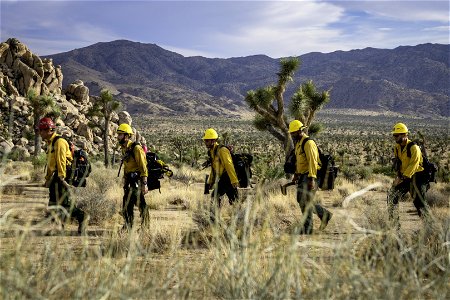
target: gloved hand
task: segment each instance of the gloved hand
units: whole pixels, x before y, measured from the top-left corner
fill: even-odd
[[[239,182],[234,183],[232,184],[233,188],[238,188],[239,186]]]
[[[315,181],[315,179],[311,177],[308,177],[307,182],[307,186],[308,190],[315,190],[316,186]]]
[[[60,180],[63,186],[67,189],[71,188],[69,187],[71,186],[67,183],[68,182],[64,180],[66,179],[61,179],[60,177]]]
[[[141,191],[142,195],[144,195],[148,193],[148,189],[147,182],[141,182]]]
[[[394,187],[398,185],[402,182],[402,179],[401,178],[397,176],[394,180],[393,183],[393,185]]]

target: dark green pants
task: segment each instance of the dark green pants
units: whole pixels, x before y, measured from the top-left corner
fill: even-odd
[[[411,180],[405,181],[396,186],[391,188],[389,192],[387,201],[388,203],[388,211],[390,220],[396,224],[399,228],[399,221],[398,204],[399,200],[409,192],[413,199],[413,203],[417,211],[419,216],[422,217],[429,212],[429,208],[425,196],[426,192],[428,188],[428,183],[424,182],[424,175],[421,171],[412,176]]]
[[[70,193],[66,187],[62,184],[58,176],[53,176],[49,188],[49,202],[48,206],[50,207],[54,206],[59,205],[65,208],[68,212],[70,217],[75,218],[80,224],[83,222],[85,215],[84,211],[77,207],[70,199]],[[63,221],[65,220],[65,217],[62,217]]]
[[[148,208],[146,204],[144,195],[141,192],[140,186],[138,181],[140,177],[136,180],[132,179],[128,176],[129,178],[125,177],[124,190],[123,202],[122,213],[125,220],[125,226],[131,229],[134,221],[134,206],[138,205],[139,210],[142,221],[140,222],[145,225],[148,221]]]
[[[316,213],[319,217],[321,221],[325,218],[332,214],[328,210],[319,204],[314,202],[316,190],[312,190],[308,188],[308,179],[307,174],[304,174],[299,177],[297,185],[297,201],[301,209],[302,213],[302,223],[300,231],[301,234],[312,234],[313,230],[313,213]],[[317,188],[317,182],[315,178],[316,184]]]
[[[213,202],[214,203],[216,199],[217,200],[217,204],[220,208],[221,206],[221,200],[222,196],[226,194],[228,198],[229,204],[232,205],[238,200],[238,190],[232,186],[230,179],[227,173],[225,171],[220,178],[220,179],[217,185],[217,196],[216,194],[216,190],[213,190],[211,195]],[[217,197],[217,199],[214,198]]]

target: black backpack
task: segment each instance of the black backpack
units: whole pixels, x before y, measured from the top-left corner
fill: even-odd
[[[169,168],[162,160],[160,160],[156,153],[151,152],[147,152],[146,155],[148,175],[147,184],[149,191],[156,189],[160,190],[161,185],[159,180],[163,178],[165,173],[169,177],[173,177],[173,172]]]
[[[162,160],[160,160],[156,153],[151,152],[147,152],[146,155],[148,176],[147,181],[147,186],[149,191],[157,189],[160,191],[161,184],[160,183],[160,179],[164,178],[164,173],[169,177],[173,177],[173,172],[169,168]],[[131,146],[129,150],[127,151],[122,159],[118,175],[119,177],[121,167],[124,161],[130,156],[134,156],[134,150],[135,146],[141,144],[134,142]]]
[[[332,155],[323,153],[319,147],[318,148],[320,163],[321,168],[317,172],[317,179],[319,188],[323,190],[334,190],[334,183],[338,173],[338,168],[335,164],[334,159]],[[285,173],[290,174],[295,174],[296,166],[296,161],[295,148],[291,150],[291,151],[286,160],[284,165],[284,169]],[[311,138],[305,138],[302,143],[301,146],[302,151],[304,152],[304,147],[306,143]]]
[[[415,140],[406,145],[407,155],[408,158],[411,158],[411,147],[414,145],[418,145],[421,151],[423,160],[423,168],[424,168],[422,180],[424,180],[424,183],[435,182],[436,184],[437,180],[436,177],[438,170],[438,168],[436,164],[429,161],[423,141],[417,140]]]
[[[87,153],[83,150],[74,150],[74,144],[67,139],[61,136],[56,136],[52,142],[52,152],[54,152],[54,146],[57,140],[61,138],[65,139],[68,142],[70,150],[71,150],[73,158],[72,164],[66,166],[66,176],[65,180],[70,184],[76,187],[86,187],[87,181],[87,177],[91,174],[92,169]]]
[[[230,146],[220,145],[215,152],[222,147],[226,147],[230,152],[235,170],[236,172],[237,178],[239,182],[239,186],[242,188],[246,188],[251,186],[251,182],[252,172],[251,168],[253,160],[253,155],[246,153],[234,153],[233,148]]]

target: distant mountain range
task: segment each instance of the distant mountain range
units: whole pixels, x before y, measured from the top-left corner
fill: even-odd
[[[225,59],[197,57],[186,57],[164,49],[154,44],[146,44],[122,40],[99,43],[87,47],[49,56],[55,64],[61,65],[64,76],[64,87],[76,80],[80,79],[90,88],[91,94],[96,95],[103,88],[111,89],[131,113],[167,115],[238,115],[249,110],[244,100],[247,91],[276,83],[280,60],[261,55]],[[436,44],[423,44],[415,46],[402,46],[391,50],[370,48],[348,51],[337,51],[330,53],[310,53],[300,56],[301,65],[287,91],[284,99],[289,99],[296,88],[302,83],[311,79],[320,90],[331,89],[331,100],[326,108],[352,108],[379,111],[390,111],[421,116],[450,116],[450,62],[450,45]]]

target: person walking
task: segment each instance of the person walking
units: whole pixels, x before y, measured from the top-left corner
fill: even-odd
[[[320,230],[324,230],[332,216],[332,213],[319,204],[314,203],[315,194],[318,188],[317,183],[317,171],[320,167],[320,162],[318,149],[314,140],[310,139],[303,130],[307,128],[298,120],[295,120],[289,123],[289,132],[294,142],[296,161],[296,170],[292,181],[297,183],[297,201],[301,209],[303,216],[302,228],[300,230],[301,234],[313,234],[313,213],[316,213],[319,217],[321,221]],[[304,144],[302,148],[303,140],[308,139]]]
[[[147,225],[149,216],[147,207],[144,195],[148,192],[147,180],[148,174],[146,156],[142,147],[140,144],[132,142],[130,139],[133,133],[132,129],[129,124],[124,123],[119,125],[117,132],[118,142],[121,146],[123,158],[122,159],[122,163],[124,167],[124,191],[122,212],[125,222],[124,229],[132,229],[134,218],[134,205],[137,205],[139,209],[141,218],[141,225]]]
[[[420,217],[426,216],[429,212],[429,208],[425,196],[427,190],[428,184],[423,166],[423,157],[420,147],[413,142],[408,137],[409,130],[406,125],[402,123],[395,124],[391,133],[395,142],[394,153],[397,175],[388,194],[388,208],[389,218],[393,225],[400,229],[398,206],[399,199],[409,192],[413,199],[413,203]]]
[[[56,128],[55,124],[51,118],[45,117],[40,120],[37,129],[43,140],[47,142],[47,169],[45,177],[45,182],[44,186],[49,189],[49,208],[53,208],[58,205],[61,206],[67,210],[69,214],[69,218],[72,217],[76,218],[78,222],[78,233],[83,235],[86,231],[86,228],[88,224],[89,218],[82,209],[78,208],[70,198],[70,194],[69,185],[66,180],[67,175],[67,166],[71,165],[73,158],[71,150],[67,141],[56,133]],[[63,216],[63,225],[65,219]]]
[[[231,205],[238,200],[238,192],[239,182],[233,163],[232,157],[229,148],[218,144],[218,134],[213,128],[209,128],[204,133],[203,140],[205,145],[208,150],[208,154],[211,164],[211,170],[208,183],[209,185],[209,189],[213,189],[211,195],[214,204],[220,208],[221,204],[221,197],[226,194]]]

